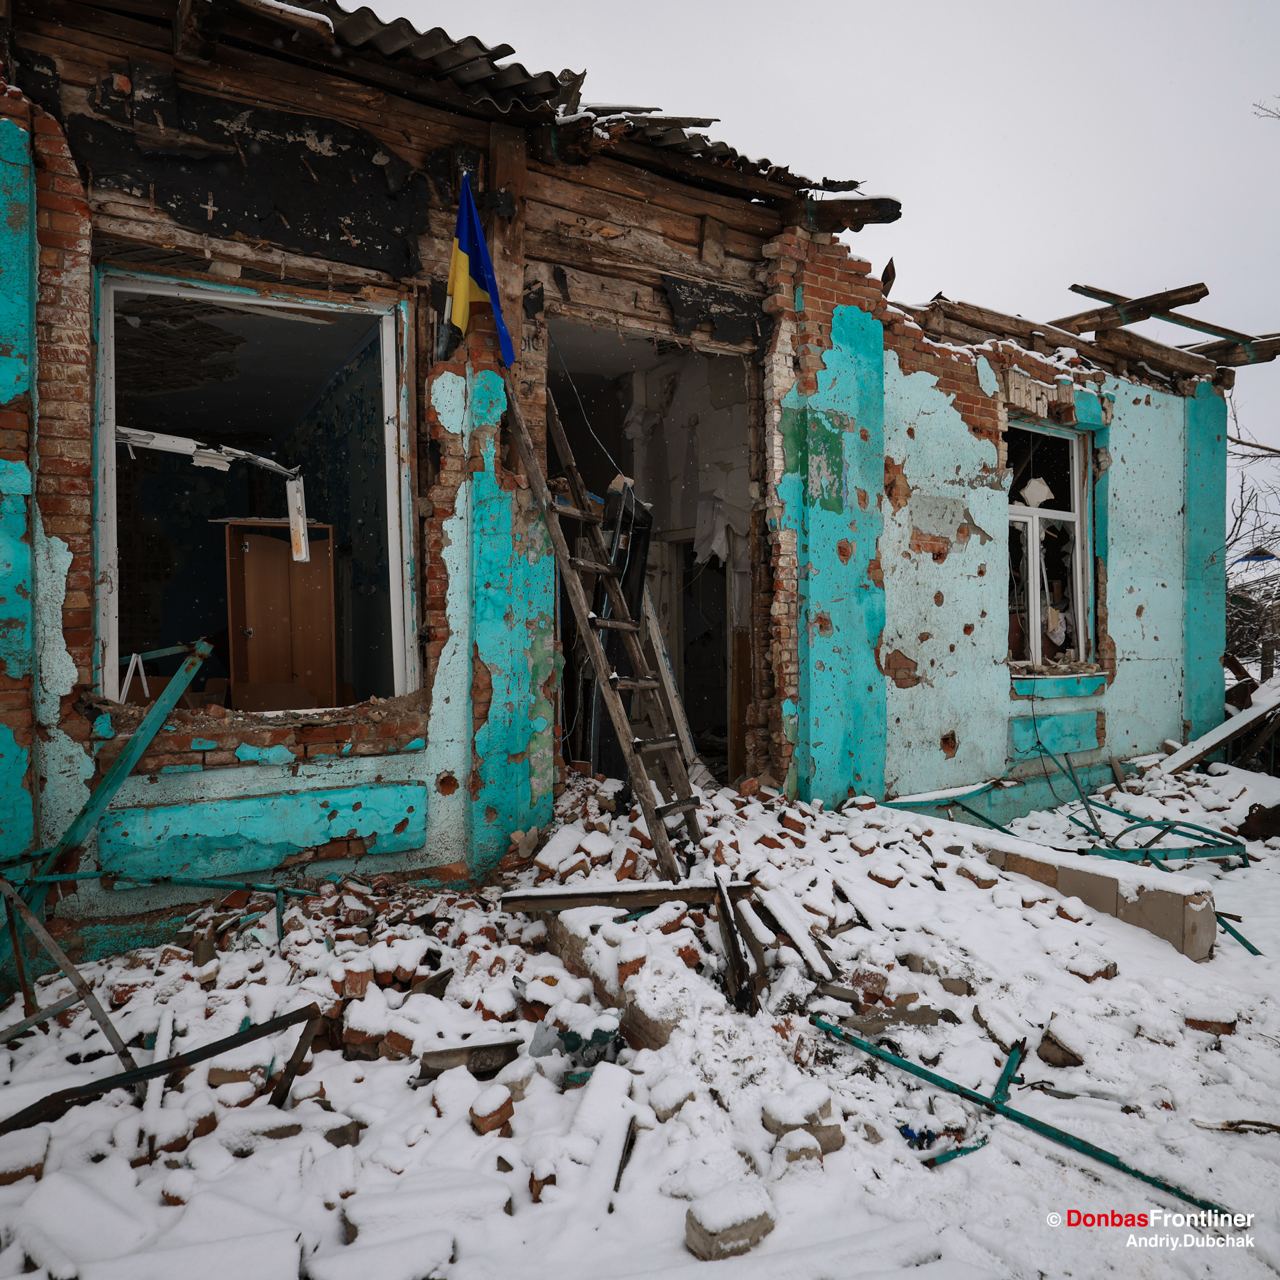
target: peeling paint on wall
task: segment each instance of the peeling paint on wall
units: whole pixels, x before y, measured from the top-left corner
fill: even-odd
[[[997,447],[972,433],[954,402],[930,372],[903,373],[897,353],[889,351],[885,363],[885,456],[896,460],[893,481],[902,500],[889,503],[881,546],[887,619],[881,647],[887,675],[887,784],[890,794],[911,794],[1002,775],[1007,749],[1001,709],[1009,700],[1007,593],[1008,518],[1006,494],[997,473]],[[997,388],[988,362],[980,360],[979,377],[984,388]],[[939,737],[948,729],[958,730],[954,744]]]
[[[422,783],[387,783],[256,796],[235,795],[212,803],[186,803],[111,810],[98,827],[98,864],[103,871],[148,876],[183,875],[220,876],[275,867],[303,851],[336,840],[364,840],[367,853],[380,855],[417,850],[426,838],[427,790]]]
[[[478,447],[480,468],[472,474],[474,524],[471,539],[475,661],[488,672],[488,713],[476,728],[470,852],[474,872],[483,873],[504,854],[511,830],[545,825],[552,813],[551,778],[553,714],[544,686],[554,662],[554,563],[545,526],[532,510],[527,493],[502,485],[497,472],[497,432],[506,403],[505,388],[497,373],[482,371],[473,378],[469,391],[473,451]]]
[[[788,794],[837,804],[853,793],[883,794],[886,694],[875,656],[885,622],[885,595],[875,571],[881,529],[884,464],[883,328],[874,316],[855,307],[839,306],[832,312],[831,347],[824,355],[815,393],[806,397],[795,388],[783,398],[780,426],[784,470],[777,489],[782,506],[781,529],[795,535],[800,613],[799,694],[794,710],[784,707],[784,725],[794,714],[796,747],[786,783]],[[858,491],[874,496],[864,505],[857,500]]]
[[[33,757],[40,781],[39,838],[45,845],[56,841],[88,799],[95,765],[89,753],[66,733],[60,724],[62,699],[73,691],[77,678],[77,668],[67,648],[62,623],[67,578],[73,558],[64,539],[46,535],[38,507],[34,509],[34,566],[36,625],[36,676],[34,688],[34,707],[38,730]]]

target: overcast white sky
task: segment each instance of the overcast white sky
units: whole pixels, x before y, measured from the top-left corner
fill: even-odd
[[[904,203],[900,222],[860,232],[855,242],[877,271],[893,255],[899,273],[893,296],[916,302],[936,293],[1047,320],[1091,305],[1067,291],[1074,281],[1133,295],[1203,280],[1212,294],[1190,312],[1251,333],[1280,331],[1280,121],[1257,119],[1251,104],[1280,97],[1280,0],[970,0],[829,0],[700,0],[651,0],[626,6],[580,0],[472,0],[464,6],[428,0],[371,0],[377,13],[511,45],[530,70],[588,69],[584,100],[658,106],[669,112],[720,117],[712,133],[753,156],[767,156],[806,175],[863,179],[865,192],[891,194]],[[1243,429],[1280,447],[1279,363],[1240,371],[1235,398]],[[1141,330],[1177,344],[1197,340],[1191,332],[1156,323]]]

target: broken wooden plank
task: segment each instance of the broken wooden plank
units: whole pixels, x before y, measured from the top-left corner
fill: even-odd
[[[445,1071],[458,1067],[464,1067],[479,1079],[489,1079],[518,1057],[524,1041],[518,1036],[509,1036],[492,1040],[460,1043],[426,1050],[420,1056],[420,1075],[409,1082],[414,1088],[430,1082]]]
[[[717,870],[715,874],[716,902],[716,914],[726,958],[726,988],[731,1001],[738,1012],[755,1013],[758,1008],[756,989],[752,981],[752,967],[738,929],[734,904],[727,890],[728,881],[723,872]]]
[[[504,894],[500,901],[501,908],[507,912],[530,914],[559,912],[585,906],[604,906],[615,907],[629,912],[659,906],[669,902],[682,902],[691,906],[712,906],[717,900],[717,885],[707,882],[680,882],[672,884],[645,884],[609,886],[588,886],[572,889],[556,888],[519,890]],[[741,881],[727,882],[725,887],[731,899],[736,900],[751,893],[751,885]]]
[[[1202,282],[1119,301],[1087,311],[1066,316],[1052,322],[1055,326],[1075,332],[1083,332],[1114,328],[1134,323],[1175,307],[1193,304],[1208,296],[1208,286]]]
[[[52,1093],[0,1122],[0,1136],[59,1118],[72,1108],[118,1088],[132,1088],[149,1080],[194,1065],[302,1022],[319,1017],[319,1007],[313,1003],[257,1025],[165,1060]]]
[[[305,1058],[316,1038],[324,1028],[325,1020],[317,1010],[316,1014],[307,1021],[283,1070],[280,1079],[271,1094],[269,1101],[270,1105],[277,1108],[282,1108],[287,1100],[294,1080]]]
[[[1242,735],[1252,727],[1261,725],[1268,717],[1277,716],[1276,727],[1280,727],[1280,682],[1273,682],[1262,687],[1256,692],[1254,705],[1227,720],[1188,744],[1180,747],[1158,763],[1158,768],[1167,773],[1176,773],[1197,763]]]
[[[127,1070],[135,1070],[137,1064],[90,986],[11,883],[0,876],[0,891],[53,961],[72,984],[79,997],[86,1005],[111,1047]]]

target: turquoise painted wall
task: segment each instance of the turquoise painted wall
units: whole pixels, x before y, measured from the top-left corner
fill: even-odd
[[[799,626],[799,698],[783,710],[796,749],[786,783],[789,794],[836,804],[855,793],[881,794],[884,783],[885,698],[876,652],[885,623],[885,593],[878,579],[877,554],[883,523],[882,511],[884,439],[883,328],[875,317],[854,307],[837,307],[832,318],[831,341],[812,396],[793,389],[783,400],[780,427],[784,469],[778,485],[782,529],[794,534],[798,564]]]
[[[951,395],[942,392],[929,372],[903,373],[896,353],[888,352],[885,364],[886,457],[901,467],[911,495],[897,511],[889,504],[881,550],[888,620],[880,650],[885,663],[896,650],[916,663],[914,675],[886,680],[888,722],[886,784],[889,794],[912,794],[1002,775],[1006,766],[1007,740],[1004,713],[1009,701],[1007,598],[1008,504],[994,443],[977,438],[963,421]],[[919,546],[923,538],[948,540],[944,558],[912,548],[913,534]],[[979,367],[979,384],[987,395],[999,394],[994,376],[984,360]]]
[[[507,401],[499,375],[487,370],[472,380],[473,447],[479,446],[481,468],[473,476],[474,525],[471,541],[475,663],[490,688],[489,712],[475,734],[476,770],[470,851],[475,871],[483,874],[505,853],[511,830],[545,825],[552,815],[553,715],[549,679],[554,673],[554,560],[544,522],[533,513],[527,493],[500,482],[496,467],[498,426]]]
[[[1224,582],[1221,552],[1225,511],[1225,403],[1207,383],[1190,399],[1118,378],[1076,392],[1076,428],[1092,438],[1096,462],[1092,496],[1099,624],[1116,657],[1116,674],[1109,685],[1101,678],[1011,679],[1007,664],[1007,493],[994,474],[995,448],[974,438],[930,373],[903,375],[892,352],[885,367],[886,455],[902,464],[912,495],[899,511],[887,509],[882,544],[887,616],[882,652],[899,649],[917,663],[918,681],[905,688],[888,680],[887,794],[903,796],[1011,776],[1021,785],[990,793],[971,805],[999,820],[1073,795],[1068,782],[1041,760],[1036,744],[1072,755],[1084,781],[1098,786],[1109,780],[1109,760],[1155,751],[1163,740],[1201,732],[1221,719]],[[952,546],[942,561],[909,549],[912,533],[952,533]],[[962,543],[953,536],[963,506],[971,533]],[[989,394],[997,393],[996,379],[979,366],[979,382]]]
[[[0,118],[0,408],[10,407],[29,412],[34,389],[34,315],[36,292],[35,190],[29,132],[10,118]],[[14,707],[24,721],[31,710],[30,689],[36,673],[32,509],[32,476],[26,457],[0,457],[0,676],[24,706]],[[36,826],[30,735],[24,728],[0,723],[0,853],[20,853],[31,847]]]
[[[1186,629],[1184,715],[1188,737],[1196,737],[1221,722],[1225,683],[1221,659],[1226,646],[1225,621],[1226,582],[1224,516],[1226,504],[1227,410],[1224,398],[1203,382],[1194,397],[1186,400],[1184,589],[1186,600]]]

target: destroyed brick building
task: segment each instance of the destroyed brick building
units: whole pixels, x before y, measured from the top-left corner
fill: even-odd
[[[948,300],[902,305],[840,236],[900,216],[898,202],[745,157],[701,132],[714,122],[582,102],[582,75],[531,72],[498,49],[315,0],[0,0],[8,89],[0,103],[0,513],[0,845],[11,859],[59,842],[200,636],[208,657],[128,778],[79,833],[85,874],[220,877],[315,864],[484,876],[519,834],[549,823],[555,783],[581,746],[588,705],[547,533],[518,459],[489,313],[452,352],[442,340],[442,304],[461,175],[476,187],[514,347],[519,409],[540,446],[553,399],[592,491],[603,494],[622,470],[652,516],[648,582],[696,751],[721,781],[771,774],[794,796],[829,803],[971,788],[970,804],[997,818],[1051,800],[1040,748],[1070,755],[1084,782],[1106,775],[1110,762],[1202,733],[1223,715],[1225,404],[1234,366],[1273,357],[1275,344],[1213,327],[1191,349],[1162,345],[1123,326],[1201,297],[1194,288],[1141,299],[1096,296],[1097,309],[1043,324]],[[57,909],[107,946],[138,935],[111,918],[172,914],[193,889],[108,887],[89,877]]]

